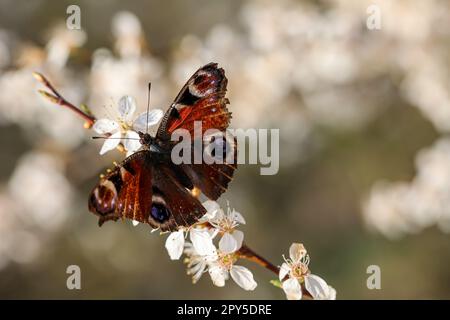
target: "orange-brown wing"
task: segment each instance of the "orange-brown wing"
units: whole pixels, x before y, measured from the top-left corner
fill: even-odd
[[[227,84],[227,80],[223,69],[218,67],[216,63],[210,63],[197,70],[194,74],[183,87],[166,113],[157,132],[157,137],[163,140],[169,140],[171,133],[180,128],[188,130],[193,137],[194,129],[194,121],[202,121],[202,133],[208,129],[214,128],[223,132],[228,126],[231,118],[231,114],[228,110],[226,106],[229,102],[225,96]]]
[[[146,223],[152,206],[152,178],[153,172],[151,162],[146,159],[150,154],[146,151],[142,151],[131,156],[132,158],[125,162],[118,168],[119,174],[123,184],[121,189],[118,194],[118,201],[116,211],[116,213],[125,218],[131,219],[142,223]]]
[[[127,218],[144,223],[148,221],[148,217],[152,206],[152,165],[149,159],[149,151],[141,151],[135,153],[127,158],[110,172],[106,176],[102,177],[98,185],[94,188],[89,199],[89,210],[99,217],[99,226],[108,220],[116,220],[120,218]]]
[[[170,140],[170,134],[177,129],[185,129],[189,131],[193,140],[202,138],[194,136],[194,121],[201,121],[202,127],[202,135],[209,129],[214,129],[222,131],[232,149],[226,151],[232,155],[231,161],[229,157],[223,164],[208,164],[204,163],[198,164],[185,164],[181,165],[184,171],[189,177],[195,187],[199,188],[208,198],[215,200],[226,190],[236,168],[237,149],[236,141],[226,130],[228,127],[231,119],[231,115],[226,106],[229,102],[225,96],[227,88],[227,80],[224,70],[218,67],[216,63],[210,63],[197,70],[184,86],[169,109],[166,113],[158,130],[157,137],[163,140]],[[198,152],[192,147],[192,153]],[[201,145],[204,144],[205,137],[204,136]]]
[[[180,226],[189,227],[207,212],[199,201],[178,181],[177,172],[167,164],[152,162],[150,151],[139,151],[127,158],[113,170],[101,179],[100,183],[94,188],[89,199],[89,210],[99,217],[99,225],[102,225],[105,221],[126,218],[149,224],[154,228],[159,228],[163,231],[176,231]]]

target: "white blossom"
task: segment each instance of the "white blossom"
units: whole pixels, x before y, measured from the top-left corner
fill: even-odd
[[[172,260],[178,260],[181,256],[183,252],[185,242],[184,233],[181,229],[180,231],[172,232],[168,237],[166,240],[165,246],[168,252],[171,259]]]
[[[163,111],[159,109],[155,109],[141,114],[133,121],[133,116],[137,108],[135,100],[130,96],[124,96],[119,100],[118,107],[119,117],[115,120],[105,118],[99,119],[94,123],[93,128],[97,133],[102,135],[106,134],[110,135],[105,140],[100,152],[101,155],[116,148],[121,142],[127,151],[127,156],[128,156],[137,151],[141,146],[138,132],[146,132],[147,128],[156,124],[157,124],[163,115]]]
[[[203,203],[203,206],[207,209],[207,213],[205,215],[205,220],[211,224],[215,228],[217,233],[221,233],[222,236],[219,242],[219,249],[225,253],[231,253],[240,249],[242,245],[244,237],[244,232],[235,229],[241,224],[245,224],[245,220],[241,214],[228,206],[226,214],[215,201],[208,200]]]
[[[285,260],[285,261],[280,268],[279,276],[279,280],[282,281],[282,287],[288,300],[301,300],[303,295],[302,288],[302,283],[314,300],[335,300],[336,296],[336,292],[334,288],[330,287],[321,277],[310,273],[308,266],[310,260],[306,250],[302,244],[298,243],[293,243],[290,248],[289,253],[290,258]]]
[[[194,283],[198,281],[202,274],[207,271],[214,285],[219,287],[223,287],[226,281],[231,277],[239,286],[245,290],[251,291],[255,289],[257,285],[250,270],[242,266],[234,265],[238,258],[234,252],[230,254],[221,252],[220,250],[216,250],[211,254],[199,254],[194,245],[187,243],[184,252],[187,256],[185,262],[188,268],[188,274],[192,275]]]
[[[191,243],[194,248],[196,253],[200,255],[207,256],[211,256],[216,254],[216,249],[213,243],[213,235],[207,229],[201,228],[190,228],[187,232],[190,236]],[[177,260],[181,257],[185,243],[185,233],[183,229],[179,230],[171,233],[166,240],[165,246],[171,259],[173,260]]]

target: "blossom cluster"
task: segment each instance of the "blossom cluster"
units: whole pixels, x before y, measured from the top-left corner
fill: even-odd
[[[165,246],[171,259],[178,260],[184,254],[184,262],[187,266],[187,274],[192,276],[193,283],[197,282],[204,273],[208,273],[214,285],[222,288],[230,277],[243,289],[251,291],[258,287],[252,273],[248,268],[235,264],[241,257],[240,250],[244,244],[244,234],[238,227],[245,224],[245,220],[241,213],[227,205],[226,213],[215,201],[207,200],[202,204],[208,211],[197,224],[185,230],[180,230],[173,232],[167,237]],[[305,289],[310,297],[319,300],[334,300],[336,296],[336,291],[317,275],[310,274],[309,265],[309,256],[303,245],[299,243],[293,243],[289,251],[290,257],[285,260],[279,269],[279,282],[288,300],[301,300]],[[217,246],[213,243],[216,238],[220,238]],[[186,241],[188,234],[190,241]]]
[[[239,226],[245,224],[245,220],[241,214],[228,206],[226,212],[214,201],[208,200],[202,204],[207,209],[207,213],[202,217],[198,224],[186,230],[181,230],[171,233],[166,240],[166,248],[172,260],[179,260],[183,253],[187,256],[184,261],[187,265],[189,275],[191,275],[194,283],[198,281],[204,272],[208,272],[214,285],[223,287],[230,276],[241,287],[245,290],[254,290],[257,285],[251,272],[245,267],[234,264],[239,258],[238,251],[242,248],[244,237],[244,233],[240,230],[236,230]],[[213,241],[216,237],[220,239],[216,248]],[[189,234],[190,242],[184,239]]]

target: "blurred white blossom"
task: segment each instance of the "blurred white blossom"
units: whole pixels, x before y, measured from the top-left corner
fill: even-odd
[[[22,218],[26,220],[30,219],[40,227],[44,229],[54,230],[58,228],[65,220],[69,211],[73,192],[73,188],[64,175],[64,164],[59,158],[46,153],[32,151],[25,155],[19,160],[10,180],[8,185],[11,196],[19,205],[24,210],[21,210]]]
[[[69,58],[70,52],[73,48],[81,47],[85,42],[87,38],[86,33],[82,30],[71,30],[66,27],[66,24],[60,24],[51,30],[49,40],[46,45],[47,57],[47,62],[51,67],[62,68],[65,66]]]
[[[23,156],[18,162],[16,167],[6,188],[0,188],[0,269],[7,265],[10,260],[19,263],[30,263],[40,254],[44,246],[61,227],[66,222],[71,209],[71,203],[74,192],[73,188],[64,176],[64,165],[59,158],[47,153],[31,151]]]
[[[380,182],[375,185],[364,205],[364,216],[369,226],[390,238],[395,239],[407,233],[416,233],[432,225],[436,225],[445,232],[450,232],[450,139],[441,137],[434,145],[419,152],[416,158],[417,174],[410,183],[404,182]]]
[[[139,20],[133,13],[126,11],[121,11],[114,15],[112,22],[112,30],[113,34],[116,39],[115,47],[119,54],[123,57],[139,57],[142,53],[143,34],[141,24]]]

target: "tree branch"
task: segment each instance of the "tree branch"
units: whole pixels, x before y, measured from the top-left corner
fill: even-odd
[[[84,127],[88,129],[95,123],[96,119],[88,110],[84,111],[80,108],[74,105],[68,101],[57,91],[46,77],[41,74],[37,72],[33,72],[33,76],[47,88],[51,91],[51,93],[47,91],[43,90],[38,90],[39,93],[50,101],[56,104],[67,108],[74,112],[79,116],[85,120]]]

